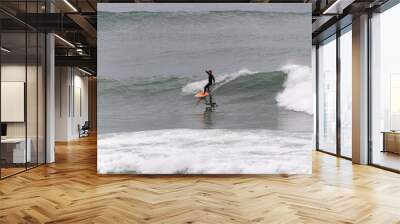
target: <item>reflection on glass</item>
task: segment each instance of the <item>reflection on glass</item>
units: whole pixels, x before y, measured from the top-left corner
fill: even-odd
[[[319,118],[318,125],[319,131],[318,135],[319,149],[332,153],[336,153],[336,43],[335,36],[333,36],[325,43],[319,46],[318,51],[318,66],[319,84],[318,88],[319,96],[318,108]]]
[[[341,155],[347,157],[352,158],[352,36],[351,27],[349,27],[350,30],[344,30],[340,38],[340,109],[341,131]]]
[[[372,53],[371,96],[371,119],[372,123],[371,127],[372,141],[372,163],[393,169],[400,170],[400,107],[399,103],[400,95],[400,65],[399,61],[400,43],[400,34],[396,28],[397,23],[400,19],[400,5],[397,5],[382,13],[375,15],[372,19]]]
[[[25,107],[26,75],[26,54],[25,33],[2,33],[1,38],[2,47],[9,49],[9,52],[2,51],[1,64],[1,121],[2,125],[1,152],[2,169],[1,171],[2,177],[8,176],[25,170],[26,166],[26,162],[30,160],[31,151],[30,144],[26,144],[26,130]]]
[[[45,50],[45,35],[22,24],[18,23],[13,23],[11,31],[6,29],[0,29],[1,39],[0,43],[2,48],[0,61],[1,69],[1,108],[1,129],[2,137],[0,147],[0,179],[46,162],[45,161],[45,60],[46,55]],[[36,1],[11,1],[5,2],[1,1],[0,6],[11,9],[16,13],[21,15],[26,12],[29,13],[44,13],[46,9],[44,0]],[[14,19],[0,12],[0,16],[3,20],[12,22]]]

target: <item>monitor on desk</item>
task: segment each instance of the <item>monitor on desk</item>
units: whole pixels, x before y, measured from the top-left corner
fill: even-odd
[[[1,136],[2,138],[7,136],[7,124],[5,123],[1,123]]]

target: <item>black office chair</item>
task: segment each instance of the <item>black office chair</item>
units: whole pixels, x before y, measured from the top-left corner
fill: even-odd
[[[89,134],[90,124],[89,126],[89,121],[85,121],[84,125],[81,128],[79,124],[78,126],[79,132],[79,138],[83,137],[87,137]]]

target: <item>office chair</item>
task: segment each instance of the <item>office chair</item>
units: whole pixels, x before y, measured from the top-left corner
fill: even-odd
[[[82,137],[87,137],[89,134],[90,124],[89,126],[89,121],[85,121],[84,125],[81,127],[79,127],[81,125],[78,125],[79,132],[79,138]]]

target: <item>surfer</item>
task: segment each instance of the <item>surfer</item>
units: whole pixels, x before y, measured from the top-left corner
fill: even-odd
[[[215,79],[213,73],[212,75],[212,70],[207,70],[205,71],[208,75],[208,81],[207,85],[204,86],[204,93],[208,92],[209,94],[210,92],[210,86],[215,84]]]
[[[210,92],[210,86],[215,85],[215,78],[213,74],[212,75],[212,70],[208,70],[204,71],[208,74],[208,82],[204,87],[204,92],[199,92],[194,96],[198,98],[196,105],[200,103],[203,99],[206,105],[206,112],[211,112],[215,110],[215,108],[217,105],[213,100],[212,96]],[[208,100],[207,98],[208,95]]]

